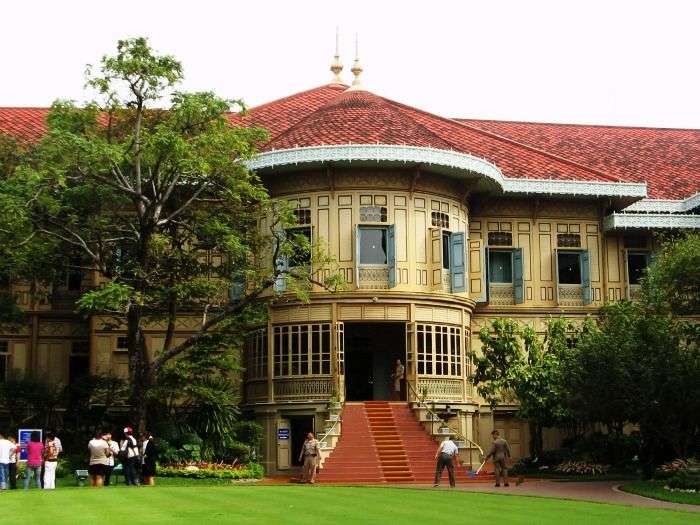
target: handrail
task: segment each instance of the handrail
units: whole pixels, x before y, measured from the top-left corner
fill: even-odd
[[[319,444],[325,441],[327,438],[333,431],[337,425],[340,421],[341,421],[340,418],[336,419],[331,427],[322,437],[318,439],[319,443]]]
[[[482,456],[484,455],[483,449],[475,442],[465,436],[455,429],[449,426],[447,422],[438,414],[432,409],[428,405],[420,396],[413,385],[408,379],[406,382],[413,393],[419,405],[423,405],[430,415],[435,418],[443,425],[449,429],[459,440],[468,442],[469,443],[477,448]]]

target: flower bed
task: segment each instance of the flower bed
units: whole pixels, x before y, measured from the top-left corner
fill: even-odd
[[[237,480],[246,479],[261,479],[265,473],[262,465],[255,463],[249,463],[244,465],[202,462],[195,463],[188,463],[174,464],[159,466],[157,474],[164,477],[175,477],[199,479],[209,478]]]

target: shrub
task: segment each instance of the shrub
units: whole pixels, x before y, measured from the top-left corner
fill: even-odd
[[[669,479],[666,486],[671,489],[688,490],[700,491],[700,472],[692,471],[689,469],[685,469],[677,472]]]
[[[627,434],[594,432],[594,433],[569,439],[565,443],[565,447],[570,450],[570,459],[593,463],[610,464],[615,465],[627,462],[640,454],[641,445],[638,433]]]
[[[555,466],[554,471],[567,474],[586,475],[599,475],[607,473],[610,469],[610,465],[606,465],[593,463],[589,463],[582,461],[568,461]]]
[[[262,465],[255,463],[250,463],[244,466],[240,466],[228,464],[220,464],[204,462],[197,462],[199,463],[179,464],[175,465],[159,466],[157,472],[159,476],[168,477],[177,477],[199,479],[211,478],[236,480],[243,479],[261,479],[265,473]]]

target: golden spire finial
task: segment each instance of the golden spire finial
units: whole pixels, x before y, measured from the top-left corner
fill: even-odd
[[[359,56],[359,50],[358,37],[356,33],[355,38],[355,59],[351,71],[355,75],[350,89],[359,90],[363,89],[362,84],[360,77],[361,73],[363,72],[363,68],[361,66]]]
[[[336,29],[336,44],[335,53],[330,69],[333,75],[332,83],[341,84],[343,83],[340,74],[343,69],[343,66],[340,60],[339,49],[339,31],[337,26]]]

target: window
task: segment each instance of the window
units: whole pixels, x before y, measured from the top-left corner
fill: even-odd
[[[450,258],[451,245],[450,232],[443,232],[442,237],[442,265],[443,269],[450,269],[450,264],[451,256]]]
[[[571,284],[578,285],[582,284],[581,261],[580,253],[576,252],[565,252],[559,251],[557,255],[558,280],[559,284]]]
[[[489,283],[513,283],[513,257],[511,251],[505,251],[489,250]]]
[[[579,234],[557,234],[557,243],[558,247],[581,247],[581,238]]]
[[[381,228],[363,227],[358,229],[358,233],[360,237],[359,242],[359,263],[363,265],[388,265],[387,240],[387,232],[386,228]]]
[[[431,216],[432,226],[445,229],[449,229],[450,227],[449,215],[446,213],[436,211],[432,211]]]
[[[387,208],[383,206],[360,206],[360,222],[379,222],[386,223],[388,215],[387,212]]]
[[[311,244],[312,242],[312,230],[309,225],[308,227],[293,228],[285,230],[287,237],[292,243],[294,251],[289,257],[288,264],[289,268],[309,266],[311,264],[312,254]]]
[[[440,325],[418,324],[416,328],[417,346],[417,373],[423,375],[462,376],[462,328]]]
[[[248,379],[267,378],[267,332],[264,328],[256,331],[249,335],[247,344],[248,348],[247,356],[246,369]]]
[[[628,252],[627,257],[627,266],[628,284],[633,285],[639,285],[649,262],[649,256],[647,252]]]
[[[124,336],[122,336],[117,338],[117,342],[116,351],[128,351],[128,338]]]
[[[8,341],[0,341],[0,382],[4,382],[7,380],[9,369],[9,346]]]
[[[72,343],[71,350],[69,357],[69,383],[73,383],[82,378],[88,376],[90,371],[89,366],[89,341],[76,341]]]
[[[300,225],[311,225],[311,210],[304,208],[298,208],[292,211],[295,216],[297,223]]]
[[[512,233],[508,232],[488,232],[488,246],[512,246]]]
[[[278,326],[274,328],[274,373],[275,377],[284,376],[305,376],[310,374],[321,375],[330,375],[330,324],[304,324],[302,325],[292,325]]]

